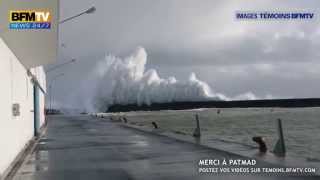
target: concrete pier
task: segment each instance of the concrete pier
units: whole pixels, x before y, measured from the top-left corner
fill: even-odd
[[[127,180],[136,179],[140,180],[175,179],[235,179],[239,180],[244,179],[316,179],[319,177],[271,177],[252,174],[248,175],[242,175],[222,174],[218,175],[210,174],[198,174],[198,163],[200,159],[212,159],[225,157],[238,159],[240,157],[221,151],[217,151],[199,146],[194,144],[181,142],[176,140],[151,134],[120,126],[119,123],[113,123],[108,119],[104,119],[88,116],[52,116],[49,117],[47,130],[36,145],[34,152],[28,156],[13,178],[15,180],[104,180]],[[268,164],[257,160],[259,167],[272,167]]]

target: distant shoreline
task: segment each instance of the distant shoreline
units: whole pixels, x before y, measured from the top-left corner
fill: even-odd
[[[148,111],[171,110],[183,110],[187,109],[210,108],[243,108],[266,107],[270,107],[268,108],[277,107],[291,108],[304,107],[320,107],[320,98],[299,98],[295,99],[275,99],[253,100],[248,100],[226,101],[198,101],[180,102],[158,103],[154,103],[149,106],[144,104],[145,105],[130,104],[126,105],[122,105],[118,104],[110,106],[106,112],[117,112],[140,111]]]

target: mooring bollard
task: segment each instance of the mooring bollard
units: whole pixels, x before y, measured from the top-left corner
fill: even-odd
[[[281,119],[277,119],[278,130],[278,134],[279,138],[274,148],[273,153],[279,156],[285,156],[286,152],[286,150],[284,138],[282,125],[282,121]]]
[[[154,127],[154,129],[158,129],[158,126],[156,122],[152,122],[152,124]]]
[[[267,147],[265,142],[263,138],[264,137],[258,136],[256,136],[251,139],[259,145],[259,151],[262,153],[266,153],[267,151]]]
[[[199,118],[198,114],[195,115],[196,121],[196,127],[194,131],[193,136],[198,138],[201,137],[201,133],[200,126]]]
[[[125,123],[129,122],[128,121],[126,117],[123,117],[124,124]]]

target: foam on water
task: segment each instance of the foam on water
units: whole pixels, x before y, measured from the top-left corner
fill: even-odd
[[[146,69],[147,57],[147,53],[143,47],[139,47],[133,54],[125,58],[121,58],[113,55],[108,55],[101,61],[97,65],[93,72],[94,76],[90,81],[92,82],[96,82],[96,85],[90,85],[95,87],[94,95],[89,102],[94,105],[86,109],[98,112],[105,111],[110,105],[117,104],[136,104],[140,105],[145,104],[174,102],[189,101],[229,100],[234,99],[240,100],[259,99],[251,92],[247,92],[231,98],[221,93],[216,92],[205,82],[198,79],[195,73],[191,72],[188,80],[184,81],[178,80],[174,77],[162,78],[155,69]],[[86,92],[82,97],[91,97],[91,95]],[[91,90],[87,92],[93,92]]]
[[[188,101],[219,100],[225,99],[224,95],[213,93],[208,84],[198,79],[194,73],[191,73],[189,79],[186,81],[178,81],[175,77],[163,78],[160,77],[155,69],[146,70],[145,68],[147,61],[147,54],[144,48],[140,47],[131,55],[123,59],[112,55],[107,55],[104,61],[100,62],[97,67],[97,71],[99,74],[99,83],[97,87],[95,102],[96,107],[101,110],[105,110],[106,106],[114,104],[129,104],[133,103],[138,105],[145,104],[168,102],[177,101]]]

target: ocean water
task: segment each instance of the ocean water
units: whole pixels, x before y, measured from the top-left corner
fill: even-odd
[[[199,114],[202,136],[202,141],[213,142],[218,140],[229,143],[236,143],[251,147],[257,146],[252,140],[252,136],[260,136],[264,137],[269,150],[272,150],[278,138],[277,129],[277,118],[282,119],[282,123],[287,151],[288,156],[303,158],[309,161],[315,161],[320,162],[320,108],[235,108],[219,109],[221,113],[217,113],[218,109],[211,108],[209,109],[203,109],[176,111],[133,112],[125,113],[129,122],[141,126],[147,126],[152,128],[151,122],[155,121],[161,129],[181,134],[192,135],[195,125],[195,114]]]

